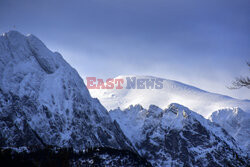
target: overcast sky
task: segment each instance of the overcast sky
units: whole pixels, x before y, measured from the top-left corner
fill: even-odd
[[[63,56],[79,73],[84,78],[88,76],[95,76],[101,78],[108,78],[126,74],[151,75],[176,80],[213,92],[224,94],[243,99],[250,99],[250,89],[230,90],[226,88],[236,76],[250,74],[245,62],[250,60],[250,0],[141,0],[70,0],[65,1],[47,0],[0,0],[0,34],[14,28],[24,34],[32,33],[42,40],[49,49],[60,52]]]

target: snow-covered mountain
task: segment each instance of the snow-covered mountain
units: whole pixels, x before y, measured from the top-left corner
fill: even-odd
[[[155,80],[159,78],[147,76],[134,76],[130,75],[128,76],[120,76],[116,78],[124,80],[123,89],[90,89],[90,92],[93,97],[97,97],[100,101],[108,110],[118,108],[124,109],[132,105],[140,104],[144,107],[147,108],[152,104],[156,105],[162,108],[166,108],[169,104],[174,103],[178,103],[188,107],[192,110],[197,112],[207,118],[212,112],[222,108],[231,107],[238,107],[242,108],[245,112],[250,112],[250,100],[240,100],[236,99],[226,96],[205,91],[179,82],[166,79],[162,79],[163,87],[162,89],[126,89],[127,82],[126,77],[147,80]]]
[[[64,156],[57,157],[57,151],[53,152],[55,148],[59,148],[69,161],[77,166],[82,165],[103,165],[138,166],[151,166],[147,163],[147,159],[155,166],[234,166],[246,166],[247,162],[246,154],[242,152],[233,138],[229,135],[220,126],[205,119],[200,115],[178,104],[171,104],[167,109],[163,110],[154,105],[150,105],[148,110],[139,105],[133,106],[125,110],[117,109],[109,112],[102,106],[98,100],[91,97],[87,88],[78,74],[62,57],[59,53],[50,51],[39,39],[32,35],[25,36],[15,31],[11,31],[0,36],[0,147],[1,151],[0,162],[6,162],[38,163],[41,156],[45,157],[55,155],[60,161]],[[133,90],[126,89],[103,91],[96,91],[97,95],[108,108],[121,106],[123,108],[130,104],[142,103],[144,107],[150,104],[159,104],[165,106],[172,101],[176,101],[198,109],[197,111],[205,115],[218,108],[223,107],[238,106],[248,110],[250,101],[243,101],[220,95],[209,93],[193,87],[169,80],[164,80],[163,89]],[[9,149],[22,151],[22,153],[10,153]],[[19,157],[27,157],[24,161]],[[28,152],[34,148],[35,152]],[[26,154],[23,150],[29,150]],[[81,154],[78,150],[84,150]],[[89,148],[93,149],[86,152]]]
[[[200,115],[179,104],[171,104],[168,108],[164,110],[154,105],[150,105],[149,109],[144,109],[141,105],[131,106],[124,110],[118,109],[109,111],[113,120],[117,120],[126,136],[130,139],[140,155],[150,161],[153,166],[233,166],[237,167],[242,166],[247,166],[248,162],[247,155],[240,148],[232,137],[222,128],[218,125],[211,122]]]
[[[240,146],[242,146],[242,149],[246,150],[250,156],[250,114],[245,112],[241,109],[236,107],[237,108],[231,108],[223,109],[213,112],[211,116],[208,118],[212,121],[218,124],[222,127],[232,136],[233,136]]]
[[[39,39],[32,35],[25,36],[15,31],[11,31],[0,36],[0,147],[38,146],[51,145],[62,147],[72,147],[75,149],[83,149],[89,147],[111,147],[119,149],[123,149],[134,150],[130,143],[124,135],[117,123],[112,121],[106,109],[100,104],[98,100],[91,97],[83,81],[78,74],[62,57],[59,53],[51,52]]]

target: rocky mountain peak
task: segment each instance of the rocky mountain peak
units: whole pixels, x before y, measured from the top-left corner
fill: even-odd
[[[75,149],[82,149],[90,147],[109,146],[109,147],[127,149],[133,150],[133,148],[117,124],[112,121],[106,109],[101,105],[99,101],[91,97],[83,81],[75,69],[68,64],[59,53],[50,51],[38,38],[33,35],[24,35],[16,31],[11,31],[0,36],[0,107],[0,118],[1,122],[0,127],[5,130],[0,131],[0,146],[27,146],[36,144],[39,145],[52,145],[62,147],[72,147]]]

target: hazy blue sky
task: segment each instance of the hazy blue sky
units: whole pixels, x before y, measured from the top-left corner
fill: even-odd
[[[42,40],[51,50],[60,52],[71,65],[76,68],[82,77],[93,76],[104,78],[125,74],[152,75],[180,81],[210,91],[224,94],[239,98],[250,98],[250,91],[246,89],[236,90],[229,90],[225,87],[237,76],[250,74],[244,61],[250,61],[250,0],[141,0],[70,0],[65,1],[47,0],[0,0],[0,34],[13,28],[25,34],[32,33]]]

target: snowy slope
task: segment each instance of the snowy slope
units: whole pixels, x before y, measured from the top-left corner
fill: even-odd
[[[83,81],[78,74],[62,57],[59,53],[51,52],[39,39],[32,35],[25,36],[15,31],[11,31],[0,36],[0,146],[18,146],[41,145],[47,144],[63,147],[72,147],[76,149],[83,149],[87,147],[97,147],[104,146],[116,148],[132,149],[129,142],[123,134],[118,125],[112,121],[106,109],[100,104],[98,100],[91,97]]]
[[[245,112],[239,108],[225,108],[227,109],[223,109],[213,112],[212,115],[208,118],[212,121],[218,124],[222,127],[232,136],[233,136],[240,146],[242,146],[242,149],[246,150],[250,156],[250,114]]]
[[[211,122],[200,115],[179,104],[170,104],[168,108],[164,110],[154,105],[150,105],[149,109],[144,109],[141,105],[131,106],[124,110],[116,109],[110,111],[111,117],[119,123],[121,128],[125,134],[132,142],[142,157],[146,158],[154,166],[236,166],[234,167],[246,166],[248,162],[246,153],[243,152],[232,137],[223,129],[218,125]]]
[[[93,97],[97,97],[100,101],[108,110],[113,109],[119,108],[124,109],[132,105],[140,104],[144,107],[148,107],[152,104],[156,105],[162,108],[166,108],[170,103],[178,103],[188,107],[193,110],[206,117],[210,115],[212,111],[227,107],[239,107],[248,112],[250,112],[250,100],[240,100],[225,96],[208,92],[179,82],[166,79],[163,79],[163,89],[108,89],[90,89],[90,92]],[[145,76],[120,76],[116,78],[122,78],[125,82],[123,85],[126,87],[126,77],[135,77],[138,79],[147,79],[151,80],[156,78],[155,77]]]

